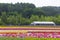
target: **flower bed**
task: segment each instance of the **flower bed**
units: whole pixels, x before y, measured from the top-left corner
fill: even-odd
[[[24,38],[28,37],[41,38],[60,38],[60,32],[40,32],[38,33],[0,33],[0,37],[19,37]]]

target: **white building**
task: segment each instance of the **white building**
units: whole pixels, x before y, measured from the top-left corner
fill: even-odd
[[[55,23],[54,22],[42,21],[43,22],[37,21],[35,21],[30,24],[32,25],[54,25],[55,27]]]

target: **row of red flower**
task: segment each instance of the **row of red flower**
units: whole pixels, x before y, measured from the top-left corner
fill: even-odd
[[[60,38],[60,31],[59,33],[57,32],[58,33],[52,32],[42,32],[38,33],[2,33],[4,34],[0,33],[0,37],[23,37],[21,38],[27,37],[31,37],[44,38]]]

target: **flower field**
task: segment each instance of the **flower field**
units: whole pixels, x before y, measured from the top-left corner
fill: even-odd
[[[31,33],[16,33],[12,32],[14,33],[0,33],[0,37],[15,37],[19,38],[17,37],[21,38],[25,38],[29,37],[36,38],[60,38],[60,31],[59,33],[55,32],[56,33],[52,32],[45,32],[33,33],[35,32]]]
[[[26,38],[27,40],[28,36],[30,38],[60,38],[60,28],[58,27],[0,27],[0,37],[11,37],[22,38]]]

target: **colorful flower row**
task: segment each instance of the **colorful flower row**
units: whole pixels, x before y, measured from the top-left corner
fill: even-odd
[[[22,38],[26,37],[30,37],[43,38],[60,38],[60,31],[59,33],[57,32],[58,33],[52,32],[42,32],[38,33],[0,33],[0,37],[21,37]]]

